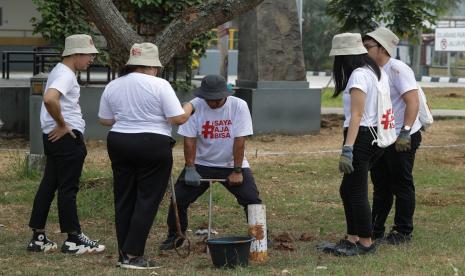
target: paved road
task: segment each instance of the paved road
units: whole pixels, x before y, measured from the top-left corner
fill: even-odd
[[[10,80],[0,79],[0,86],[29,86],[29,80],[33,75],[29,72],[10,72]],[[307,80],[309,83],[311,88],[334,87],[334,83],[332,82],[330,77],[326,76],[313,76],[307,75]],[[428,82],[419,82],[420,86],[425,87],[461,87],[465,88],[465,83],[450,83]],[[106,80],[108,74],[104,73],[97,72],[91,74],[91,80]],[[194,81],[192,82],[196,85],[200,85],[200,79],[204,76],[196,76]],[[237,76],[228,76],[228,83],[235,83]],[[82,76],[85,77],[85,75]]]

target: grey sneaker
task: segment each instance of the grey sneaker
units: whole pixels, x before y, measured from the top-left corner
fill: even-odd
[[[409,234],[402,233],[395,230],[391,230],[389,234],[384,237],[382,242],[385,243],[393,245],[398,245],[410,242],[412,238],[412,234],[411,233]]]
[[[163,243],[159,246],[159,250],[163,250],[161,251],[167,250],[171,250],[175,249],[175,247],[174,243],[176,239],[176,236],[169,236],[166,240],[162,242]],[[177,248],[183,245],[184,241],[184,239],[178,239],[176,242],[176,248]]]
[[[357,244],[352,244],[352,245],[346,248],[340,248],[338,249],[333,253],[337,256],[344,256],[348,257],[355,256],[370,254],[372,254],[376,252],[376,244],[374,243],[367,247],[362,245],[360,242],[355,243]]]
[[[132,258],[128,258],[127,256],[123,256],[122,262],[118,265],[122,268],[131,269],[136,269],[143,270],[160,268],[162,266],[161,265],[154,261],[145,259],[143,256],[136,257]]]
[[[349,241],[350,240],[345,239],[341,239],[337,244],[332,244],[328,243],[323,249],[322,251],[329,254],[338,254],[338,250],[342,250],[349,249],[355,246],[356,246],[356,244]]]

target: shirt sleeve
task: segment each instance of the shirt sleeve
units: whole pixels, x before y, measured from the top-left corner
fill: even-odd
[[[368,80],[368,75],[364,72],[360,70],[356,70],[350,75],[346,89],[350,94],[350,89],[355,88],[359,89],[365,93],[366,95],[368,90],[368,85],[372,82]]]
[[[235,120],[233,121],[234,135],[235,137],[239,137],[248,136],[253,134],[253,128],[251,116],[248,106],[246,102],[242,100],[240,100],[238,104],[237,111],[235,115]]]
[[[61,94],[65,96],[72,90],[75,80],[75,76],[71,74],[61,74],[61,75],[54,79],[52,83],[48,86],[48,89],[52,88],[58,90]]]
[[[163,86],[160,92],[160,99],[163,112],[166,118],[167,117],[173,117],[177,116],[182,115],[184,114],[184,110],[181,105],[175,93],[175,92],[171,86],[167,81]]]
[[[114,119],[114,114],[109,103],[108,96],[107,88],[105,88],[100,100],[100,104],[99,108],[98,117],[102,119]]]
[[[394,66],[390,69],[392,70],[391,75],[393,78],[393,84],[397,91],[402,95],[407,92],[418,88],[414,73],[412,69],[406,65],[402,66]]]
[[[195,121],[196,123],[196,113],[194,113],[194,115],[189,118],[187,122],[179,126],[178,133],[180,135],[186,137],[194,138],[197,137],[197,133],[196,126]]]

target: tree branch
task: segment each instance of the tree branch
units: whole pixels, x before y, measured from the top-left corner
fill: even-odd
[[[143,41],[143,37],[139,36],[126,21],[111,0],[80,0],[83,6],[86,10],[90,18],[103,35],[108,43],[108,47],[112,55],[111,59],[119,65],[127,60],[128,54],[131,47],[134,43]]]
[[[200,34],[231,20],[236,17],[254,8],[264,0],[212,0],[206,3],[186,9],[178,18],[173,21],[161,32],[155,37],[155,44],[160,48],[160,57],[162,64],[166,64],[172,57],[190,41]]]
[[[236,17],[254,8],[264,0],[211,0],[206,3],[186,9],[182,13],[178,18],[174,20],[161,32],[156,37],[154,43],[158,46],[160,53],[160,59],[163,64],[167,64],[177,52],[198,35],[231,20]],[[122,66],[127,58],[128,53],[133,43],[141,42],[145,39],[138,35],[126,21],[111,0],[80,0],[90,17],[107,41],[111,56],[112,63],[117,67]]]

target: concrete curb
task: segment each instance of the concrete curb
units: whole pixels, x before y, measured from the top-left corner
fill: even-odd
[[[465,84],[465,77],[460,78],[456,77],[443,77],[425,76],[421,76],[423,77],[417,79],[417,81],[422,82],[426,82],[447,83],[461,83]],[[307,71],[307,76],[317,76],[324,77],[324,76],[328,77],[332,75],[332,72],[328,71]]]
[[[332,72],[328,71],[307,71],[307,75],[314,76],[331,76],[332,74]]]
[[[422,76],[418,81],[425,82],[429,82],[448,83],[464,83],[465,85],[465,78],[449,77],[435,77],[427,76]]]

